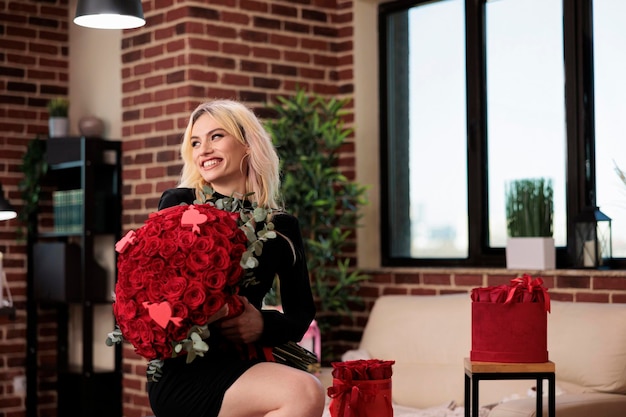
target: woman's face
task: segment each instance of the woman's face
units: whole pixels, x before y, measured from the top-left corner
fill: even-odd
[[[248,147],[240,142],[237,138],[229,134],[208,114],[203,114],[197,119],[192,128],[191,141],[193,160],[203,179],[217,192],[229,196],[233,193],[245,193],[245,175],[242,161],[248,151]]]

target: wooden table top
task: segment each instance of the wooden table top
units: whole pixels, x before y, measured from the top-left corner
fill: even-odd
[[[539,363],[515,363],[493,362],[489,362],[471,361],[470,358],[464,358],[465,369],[473,373],[546,373],[555,372],[555,364],[551,361]]]

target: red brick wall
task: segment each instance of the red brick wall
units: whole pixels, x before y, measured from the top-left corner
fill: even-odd
[[[180,140],[191,110],[202,101],[211,98],[232,98],[246,102],[262,117],[267,116],[263,109],[278,95],[290,95],[298,85],[312,92],[331,96],[352,98],[352,2],[331,0],[269,1],[243,0],[239,2],[224,0],[203,2],[144,1],[144,13],[147,19],[146,28],[128,33],[123,42],[123,57],[124,217],[124,228],[136,228],[156,206],[163,189],[176,185],[181,167],[178,155]],[[137,357],[127,345],[124,354],[124,416],[137,417],[151,414],[145,395],[145,360]]]
[[[27,143],[38,135],[48,136],[46,103],[50,98],[68,95],[68,9],[67,0],[48,1],[18,0],[0,0],[0,179],[5,195],[18,211],[22,205],[18,184],[23,176],[20,170],[22,156],[26,149]],[[0,222],[0,250],[4,255],[4,268],[17,311],[16,320],[11,320],[6,316],[0,316],[0,416],[18,417],[25,415],[25,394],[14,391],[13,377],[26,374],[26,247],[23,241],[18,240],[17,231],[20,224],[18,220]],[[38,339],[39,363],[44,366],[56,358],[54,310],[41,309],[39,316]],[[56,377],[45,371],[39,371],[40,387],[38,406],[40,415],[56,416],[56,397],[51,384]]]
[[[162,190],[175,184],[181,167],[178,157],[179,142],[190,111],[203,99],[215,97],[235,98],[247,102],[263,116],[263,108],[277,95],[290,94],[299,84],[316,93],[353,99],[353,43],[353,1],[327,0],[268,1],[230,0],[183,1],[151,0],[143,2],[148,25],[125,33],[122,46],[123,78],[123,107],[124,201],[123,226],[125,230],[138,227],[155,207]],[[17,185],[21,177],[19,169],[27,141],[38,134],[47,135],[45,102],[52,96],[68,94],[67,36],[67,1],[0,0],[0,91],[0,180],[12,203],[19,208],[21,201]],[[405,269],[382,269],[369,272],[373,278],[359,290],[365,301],[363,306],[354,306],[354,317],[336,328],[333,338],[341,341],[332,346],[337,355],[357,344],[370,307],[379,295],[391,293],[414,294],[441,294],[451,292],[469,292],[471,288],[506,282],[515,275],[503,270]],[[25,374],[26,294],[25,246],[16,240],[17,221],[0,222],[0,250],[5,253],[5,267],[18,311],[16,322],[0,316],[0,417],[25,415],[24,397],[13,392],[12,376]],[[559,271],[558,275],[544,277],[554,299],[626,303],[626,272]],[[138,417],[152,415],[145,393],[145,362],[127,346],[124,350],[124,417]],[[40,310],[39,363],[53,362],[55,355],[53,311]],[[53,388],[54,374],[40,373],[39,415],[56,416],[56,399]],[[343,168],[348,173],[353,172],[354,148],[360,146],[358,142],[347,147]]]

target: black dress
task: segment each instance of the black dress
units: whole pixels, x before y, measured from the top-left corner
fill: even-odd
[[[214,417],[218,415],[225,391],[248,369],[255,364],[266,360],[261,353],[261,346],[273,346],[290,341],[300,341],[315,315],[315,309],[298,220],[294,216],[284,213],[275,214],[272,221],[279,236],[264,243],[262,255],[258,257],[259,265],[254,271],[258,284],[240,288],[240,294],[248,298],[249,302],[262,312],[264,324],[263,333],[255,346],[236,346],[231,344],[226,349],[215,328],[211,330],[211,335],[208,341],[210,348],[204,357],[196,357],[192,363],[186,365],[184,356],[165,360],[159,382],[148,382],[148,393],[151,407],[156,417]],[[186,188],[167,189],[162,195],[159,204],[159,210],[185,203],[191,204],[195,199],[194,189]],[[279,276],[282,308],[283,312],[260,309],[263,299],[272,286],[275,275]],[[225,197],[216,194],[216,198]]]

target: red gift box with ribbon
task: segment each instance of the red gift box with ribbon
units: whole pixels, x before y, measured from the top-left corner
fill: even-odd
[[[386,361],[375,359],[368,360],[357,360],[331,363],[332,367],[333,385],[326,390],[331,399],[329,409],[331,417],[393,417],[391,382],[393,361]]]
[[[529,275],[525,274],[512,280],[509,285],[504,285],[473,289],[471,294],[472,302],[472,345],[470,356],[471,361],[518,363],[539,363],[548,361],[547,338],[547,315],[550,311],[550,299],[541,277],[533,278]]]

